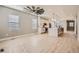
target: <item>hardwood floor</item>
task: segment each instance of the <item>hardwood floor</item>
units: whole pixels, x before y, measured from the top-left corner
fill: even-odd
[[[65,33],[62,37],[58,37],[58,38],[50,36],[47,34],[37,34],[39,35],[35,34],[36,35],[26,36],[27,35],[19,37],[12,40],[9,40],[0,42],[0,49],[3,48],[4,49],[4,53],[74,53],[79,52],[79,41],[77,40],[76,39],[73,33]]]
[[[54,42],[54,46],[50,49],[52,51],[50,52],[55,52],[68,53],[74,53],[79,52],[79,44],[78,40],[76,40],[75,36],[71,34],[67,33],[69,34],[65,33],[67,34],[63,34],[65,35],[61,38],[60,38]]]

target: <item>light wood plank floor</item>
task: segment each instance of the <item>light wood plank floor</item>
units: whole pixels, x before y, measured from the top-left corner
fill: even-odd
[[[58,38],[50,36],[47,34],[37,34],[39,35],[35,34],[37,35],[33,35],[26,37],[28,36],[22,36],[17,38],[13,40],[9,40],[0,42],[0,49],[3,48],[4,49],[4,53],[56,53],[54,52],[59,53],[72,53],[70,52],[74,53],[79,52],[79,44],[78,39],[77,41],[73,33],[65,33],[62,37],[58,37]]]

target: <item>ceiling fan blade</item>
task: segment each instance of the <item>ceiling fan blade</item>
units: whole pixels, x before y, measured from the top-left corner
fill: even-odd
[[[38,10],[37,10],[36,14],[40,14],[40,15],[44,13],[44,9],[43,8]]]
[[[30,10],[33,10],[28,6],[26,7]]]
[[[35,11],[35,6],[32,6],[32,11],[35,12],[36,10]]]
[[[32,9],[35,10],[35,6],[32,6]]]
[[[36,10],[39,10],[40,8],[41,7],[37,7]]]

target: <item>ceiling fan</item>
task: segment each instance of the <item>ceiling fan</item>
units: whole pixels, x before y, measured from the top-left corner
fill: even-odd
[[[27,6],[23,9],[26,9],[33,13],[34,13],[38,15],[40,15],[44,13],[46,11],[42,8],[33,6]]]

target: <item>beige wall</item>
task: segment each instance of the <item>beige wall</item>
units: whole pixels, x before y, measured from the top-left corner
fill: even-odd
[[[9,34],[9,36],[13,36],[18,35],[29,33],[37,32],[37,30],[33,30],[32,27],[32,19],[35,18],[37,19],[37,17],[32,15],[21,12],[16,10],[12,9],[6,7],[0,6],[0,35],[5,36],[7,35],[5,34]],[[8,23],[9,15],[18,15],[20,18],[20,30],[17,32],[10,32],[8,28]]]

